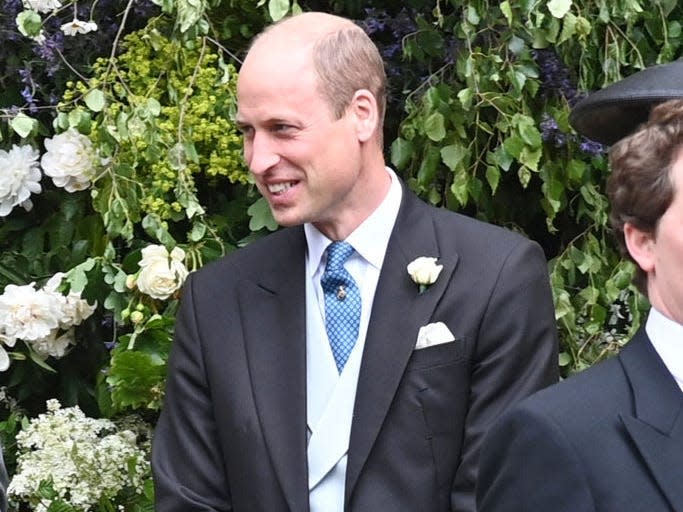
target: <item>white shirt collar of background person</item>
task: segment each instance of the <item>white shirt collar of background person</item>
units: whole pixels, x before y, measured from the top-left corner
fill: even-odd
[[[645,329],[652,344],[669,371],[676,381],[679,387],[683,390],[683,325],[671,320],[652,306],[649,313],[646,324]]]

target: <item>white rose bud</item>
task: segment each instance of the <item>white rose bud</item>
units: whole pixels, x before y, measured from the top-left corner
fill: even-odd
[[[130,319],[132,323],[136,325],[140,323],[144,320],[144,314],[141,312],[136,310],[131,313],[130,314]]]
[[[423,292],[427,286],[433,284],[437,279],[444,265],[437,265],[437,258],[431,257],[418,257],[407,266],[407,271],[414,282],[420,286],[420,292]]]

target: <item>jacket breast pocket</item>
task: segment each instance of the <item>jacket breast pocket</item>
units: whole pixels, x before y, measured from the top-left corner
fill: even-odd
[[[406,368],[406,372],[417,370],[422,370],[437,366],[454,364],[466,360],[465,346],[462,340],[456,339],[456,340],[426,348],[414,350]]]

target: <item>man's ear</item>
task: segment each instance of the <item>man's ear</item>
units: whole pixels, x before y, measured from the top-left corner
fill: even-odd
[[[354,117],[357,134],[359,141],[365,142],[371,139],[375,135],[379,122],[379,115],[377,101],[374,95],[368,89],[360,89],[355,92],[350,105],[351,113]]]
[[[633,224],[626,222],[623,229],[626,247],[630,255],[644,272],[649,273],[653,271],[655,266],[655,259],[654,244],[655,246],[654,234],[643,231],[637,228]]]

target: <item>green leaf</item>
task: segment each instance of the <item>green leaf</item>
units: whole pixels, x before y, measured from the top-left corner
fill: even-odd
[[[501,11],[505,17],[507,21],[509,26],[512,26],[513,20],[513,13],[510,4],[508,0],[504,0],[506,1],[501,2],[499,8],[500,6]]]
[[[457,94],[457,96],[464,110],[468,110],[471,108],[472,102],[474,96],[474,92],[469,88],[467,87],[460,90]]]
[[[105,99],[104,94],[101,90],[97,89],[93,89],[86,94],[84,98],[85,104],[91,111],[95,112],[99,112],[103,110],[105,105]]]
[[[489,185],[493,194],[495,195],[499,183],[500,177],[500,171],[497,167],[493,166],[487,166],[486,171],[486,178]]]
[[[451,171],[455,171],[460,165],[463,160],[468,156],[469,152],[467,148],[459,144],[453,144],[442,148],[440,152],[442,161],[444,162]]]
[[[257,231],[263,228],[273,231],[277,230],[278,225],[273,217],[269,206],[265,198],[262,197],[248,208],[247,212],[250,217],[249,227],[251,231]]]
[[[453,182],[450,189],[453,194],[462,207],[466,206],[468,201],[469,195],[469,177],[466,173],[463,172],[455,174]]]
[[[571,13],[568,13],[564,18],[562,26],[562,30],[560,34],[557,44],[567,41],[571,39],[576,35],[577,29],[577,17]]]
[[[24,36],[31,37],[35,37],[39,35],[42,27],[42,20],[39,14],[33,10],[27,9],[18,14],[16,18],[16,24],[18,29]]]
[[[434,112],[425,120],[425,133],[432,141],[436,142],[440,142],[444,138],[446,134],[445,127],[445,122],[444,118],[442,114],[438,112]]]
[[[23,113],[19,113],[18,115],[13,118],[10,124],[12,128],[20,137],[25,138],[29,136],[34,130],[37,126],[37,120],[34,119],[28,116]]]
[[[559,354],[558,361],[558,365],[561,367],[565,367],[571,364],[572,360],[571,355],[565,352],[563,352]]]
[[[290,4],[289,0],[268,0],[268,11],[271,18],[274,22],[278,21],[284,17],[288,13],[290,8]]]
[[[568,13],[572,6],[572,0],[550,0],[547,5],[548,9],[552,15],[556,18],[561,19]]]
[[[391,162],[394,167],[399,170],[404,168],[413,156],[413,144],[409,141],[400,137],[395,139],[391,146]]]

